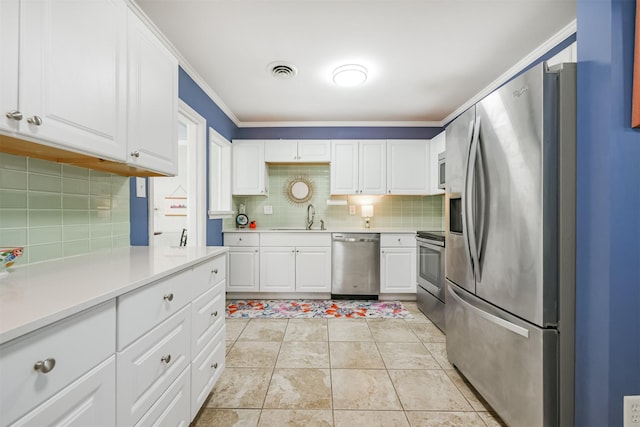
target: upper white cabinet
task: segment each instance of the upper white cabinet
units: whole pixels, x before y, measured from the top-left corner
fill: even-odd
[[[143,22],[133,12],[129,12],[128,19],[128,101],[129,117],[127,130],[128,142],[128,163],[163,174],[172,175],[177,174],[177,128],[178,114],[177,110],[178,92],[178,64],[177,60]]]
[[[423,195],[430,194],[430,149],[428,140],[387,140],[387,194],[404,195]]]
[[[430,153],[429,178],[429,185],[430,187],[429,194],[444,194],[444,190],[438,188],[439,182],[438,178],[439,172],[439,160],[438,155],[445,151],[445,132],[443,131],[429,141]]]
[[[386,140],[334,140],[332,143],[330,172],[331,176],[331,194],[385,194],[386,184]]]
[[[11,135],[53,147],[97,156],[122,162],[125,158],[126,140],[126,4],[119,0],[95,0],[90,2],[78,0],[51,0],[33,1],[3,0],[0,4],[0,31],[3,41],[0,48],[0,102],[1,110],[0,129]]]
[[[331,145],[329,140],[265,140],[265,162],[282,163],[328,163],[331,159]]]
[[[267,195],[267,180],[268,182],[267,167],[265,161],[265,145],[263,140],[234,140],[232,144],[232,195]]]

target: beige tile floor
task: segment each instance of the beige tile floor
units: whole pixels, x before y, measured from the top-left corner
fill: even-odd
[[[417,309],[414,302],[404,302],[405,306],[413,315],[414,319],[227,319],[227,345],[226,368],[193,425],[197,427],[254,426],[368,426],[462,426],[479,427],[504,425],[483,400],[446,360],[446,337]]]

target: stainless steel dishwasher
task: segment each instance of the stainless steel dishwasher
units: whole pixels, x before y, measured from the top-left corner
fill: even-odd
[[[377,299],[380,288],[380,235],[375,233],[332,233],[332,298]]]

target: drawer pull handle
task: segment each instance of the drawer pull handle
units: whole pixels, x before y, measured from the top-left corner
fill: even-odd
[[[174,297],[173,293],[170,293],[166,295],[162,298],[165,300],[170,302],[172,301]]]
[[[213,270],[212,271],[213,274],[218,274],[218,269],[215,269]]]
[[[170,355],[163,356],[161,359],[161,361],[167,364],[169,364],[171,361],[171,355],[169,354]]]
[[[211,366],[212,368],[217,369],[218,365],[217,361],[215,364],[214,362]]]
[[[217,317],[218,313],[218,311],[216,311],[210,314],[214,317]]]
[[[48,358],[43,361],[39,361],[35,363],[34,368],[34,370],[39,371],[46,374],[47,373],[54,369],[56,362],[54,358]]]

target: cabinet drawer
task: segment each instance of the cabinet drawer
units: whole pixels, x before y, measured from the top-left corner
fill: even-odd
[[[117,388],[118,425],[126,426],[133,425],[147,412],[168,387],[189,364],[190,360],[190,306],[187,306],[138,340],[122,352],[117,354]]]
[[[225,321],[225,301],[224,282],[219,282],[215,287],[192,302],[192,355],[196,356],[210,340],[222,327]]]
[[[233,232],[234,233],[224,233],[224,246],[259,246],[260,240],[260,234],[252,232],[241,232],[237,233]]]
[[[188,285],[192,287],[192,294],[193,298],[197,298],[201,295],[226,278],[226,255],[221,255],[213,259],[197,266],[193,268],[191,283]]]
[[[204,349],[193,361],[191,371],[192,376],[191,405],[191,417],[194,418],[209,394],[225,367],[225,328],[223,327],[213,339],[208,343]]]
[[[186,368],[168,389],[139,421],[134,427],[161,426],[188,426],[191,420],[190,417],[190,369]]]
[[[114,354],[112,356],[76,381],[30,412],[10,427],[44,426],[52,425],[52,420],[57,420],[56,425],[60,425],[80,427],[90,426],[95,427],[110,427],[115,425],[116,364]]]
[[[407,234],[401,233],[393,234],[381,233],[380,246],[383,247],[416,247],[416,234],[414,233]]]
[[[0,424],[4,425],[14,421],[90,370],[115,352],[115,302],[113,300],[12,341],[0,347]],[[52,369],[45,373],[41,370],[35,370],[35,364],[40,361],[55,362]]]
[[[192,270],[188,270],[159,281],[118,297],[117,302],[117,345],[119,352],[137,338],[179,310],[191,301]]]
[[[321,246],[331,247],[331,233],[306,232],[302,232],[270,233],[263,233],[261,239],[261,246],[316,246],[323,247]]]

